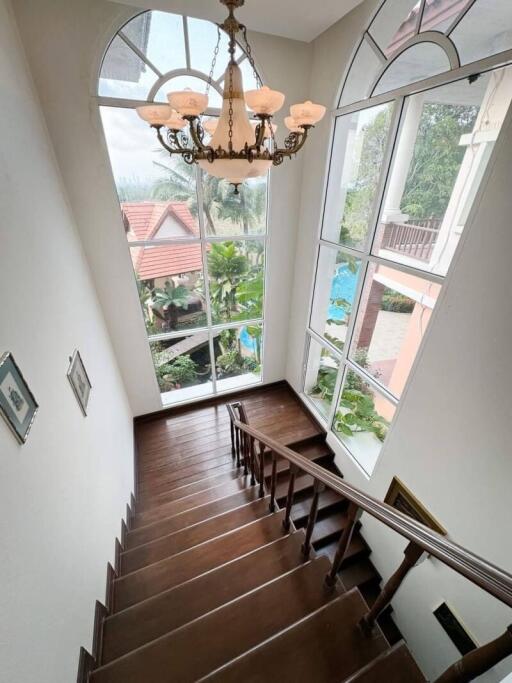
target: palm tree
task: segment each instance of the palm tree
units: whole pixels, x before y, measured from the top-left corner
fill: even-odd
[[[190,293],[186,287],[182,285],[177,286],[171,281],[166,281],[163,289],[155,289],[153,295],[153,310],[163,321],[167,322],[167,311],[171,317],[169,322],[171,329],[176,329],[178,321],[178,316],[177,309],[182,308],[187,309],[190,296]]]
[[[208,269],[211,280],[210,290],[213,303],[217,317],[223,317],[229,321],[236,310],[236,298],[237,288],[249,269],[249,262],[245,254],[241,253],[233,241],[221,243],[213,243],[208,254]]]

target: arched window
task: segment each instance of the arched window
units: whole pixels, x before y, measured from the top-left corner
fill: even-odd
[[[512,99],[512,4],[508,0],[388,0],[380,5],[357,48],[342,87],[335,123],[306,346],[304,393],[343,447],[369,476],[372,472],[469,215],[491,153]]]
[[[213,177],[179,159],[171,158],[156,144],[153,132],[137,115],[134,107],[149,102],[167,102],[166,93],[188,87],[209,93],[208,117],[220,114],[228,37],[212,22],[158,11],[148,11],[136,16],[118,31],[106,51],[100,71],[98,88],[101,116],[134,269],[144,321],[164,405],[224,391],[261,380],[267,214],[267,179],[249,180],[236,196],[226,182]],[[245,89],[258,87],[256,76],[242,47],[238,46],[235,56],[243,73]],[[212,66],[213,53],[219,57]]]

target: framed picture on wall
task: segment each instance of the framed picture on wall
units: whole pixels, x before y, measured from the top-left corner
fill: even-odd
[[[67,375],[83,414],[86,416],[90,393],[92,386],[86,371],[80,354],[76,349],[70,359],[70,364]]]
[[[10,352],[5,352],[0,359],[0,413],[20,443],[25,443],[39,407],[21,371]]]
[[[424,524],[433,530],[443,535],[447,535],[446,531],[441,525],[425,507],[404,484],[399,478],[395,476],[392,481],[385,498],[384,502],[402,512],[412,518]]]

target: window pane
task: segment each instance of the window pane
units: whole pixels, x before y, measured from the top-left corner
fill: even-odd
[[[267,209],[267,177],[246,180],[239,188],[239,194],[234,193],[232,185],[226,180],[222,180],[201,171],[202,182],[204,219],[207,234],[211,236],[239,236],[249,234],[262,234],[266,233]]]
[[[369,31],[381,49],[388,58],[392,56],[414,33],[417,21],[417,13],[420,3],[416,0],[387,0],[376,16],[371,26]]]
[[[213,332],[214,337],[215,359],[217,378],[217,391],[224,391],[260,381],[261,377],[262,347],[262,341],[263,329],[261,324],[252,325],[232,328]]]
[[[412,46],[400,55],[396,59],[384,73],[374,90],[373,95],[377,95],[388,92],[400,87],[417,82],[450,69],[450,64],[446,53],[435,43],[421,43]]]
[[[166,12],[150,11],[137,16],[121,30],[162,74],[174,69],[183,68],[186,62],[182,16]]]
[[[453,3],[435,2],[430,1],[426,3],[421,26],[421,31],[432,30],[443,32],[447,30],[454,21],[472,0],[459,0]]]
[[[150,346],[157,379],[164,403],[186,400],[212,393],[212,379],[208,332],[202,332],[193,335],[161,341],[151,342]]]
[[[339,105],[342,106],[367,98],[370,94],[371,87],[379,71],[381,63],[375,52],[370,46],[366,40],[363,40],[356,55],[353,66],[350,70],[345,83]]]
[[[460,54],[461,63],[465,64],[503,51],[512,48],[512,3],[508,0],[477,0],[451,34],[451,38],[454,42]]]
[[[444,86],[407,98],[402,124],[395,152],[373,251],[382,257],[445,276],[464,228],[512,96],[512,69],[509,67],[482,75],[471,84],[466,80]]]
[[[400,397],[429,321],[440,290],[440,286],[418,277],[385,266],[372,264],[362,293],[358,317],[356,321],[350,353],[351,359],[389,389],[395,396]]]
[[[394,416],[395,408],[393,404],[379,393],[358,373],[348,369],[345,375],[343,387],[334,421],[333,427],[335,432],[367,474],[372,473],[388,430],[388,427]]]
[[[262,317],[263,313],[264,279],[264,243],[259,241],[227,241],[208,244],[208,270],[213,324],[257,319]]]
[[[311,317],[311,328],[340,349],[343,349],[351,314],[361,264],[360,260],[331,248],[322,246],[320,250]]]
[[[213,22],[187,17],[191,62],[191,67],[204,73],[209,74],[212,62],[213,54],[218,38],[217,26]],[[228,59],[227,61],[228,38],[226,33],[220,30],[221,40],[219,48],[219,53],[213,75],[214,80],[219,79],[226,70]],[[237,44],[235,54],[235,59],[238,60],[243,54],[239,46]]]
[[[310,340],[305,382],[305,392],[314,403],[321,414],[326,418],[328,417],[332,401],[333,400],[339,365],[339,362],[329,350],[324,347],[311,337]]]
[[[99,82],[99,95],[129,99],[146,100],[150,89],[159,76],[148,66],[137,55],[120,37],[116,35],[109,47],[103,62]]]
[[[190,244],[179,246],[131,247],[131,256],[137,280],[140,301],[148,334],[153,335],[184,329],[202,327],[207,324],[204,285],[202,270],[202,257],[200,244]]]
[[[137,114],[135,110],[101,106],[100,110],[106,142],[118,195],[121,202],[172,202],[177,211],[181,211],[180,206],[189,211],[183,214],[185,224],[193,225],[194,232],[198,226],[195,168],[185,163],[182,159],[172,158],[160,146],[153,131]],[[147,235],[139,238],[146,239]]]
[[[364,249],[376,200],[376,196],[389,130],[393,105],[389,103],[337,118],[335,133],[322,234],[324,239],[358,249]]]

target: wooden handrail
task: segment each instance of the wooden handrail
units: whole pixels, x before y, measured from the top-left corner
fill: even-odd
[[[424,551],[433,556],[508,606],[512,606],[512,575],[461,546],[451,541],[392,507],[374,498],[363,491],[344,481],[339,477],[254,428],[238,419],[233,409],[240,404],[226,405],[235,431],[238,430],[263,444],[277,456],[283,457],[300,470],[310,475],[315,479],[353,503],[363,510],[418,546]]]

